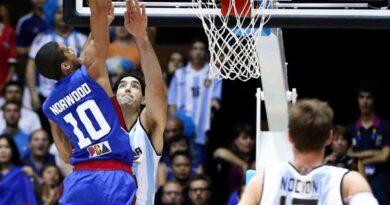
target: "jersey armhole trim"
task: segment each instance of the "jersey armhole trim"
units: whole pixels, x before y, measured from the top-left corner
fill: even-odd
[[[261,197],[259,201],[260,201],[260,205],[262,204],[262,202],[264,194],[265,180],[266,168],[264,168],[263,173],[262,179],[263,177],[263,182],[261,186],[262,186],[262,190]]]
[[[151,140],[150,134],[148,133],[144,127],[143,123],[142,125],[141,115],[141,114],[139,115],[137,120],[139,120],[140,125],[146,134],[149,142],[151,145],[157,157],[158,156],[162,156],[162,152],[160,153],[157,152]]]
[[[343,193],[343,183],[345,176],[351,171],[346,171],[343,175],[340,181],[340,194],[341,200],[343,205],[346,205],[343,195],[342,191]]]

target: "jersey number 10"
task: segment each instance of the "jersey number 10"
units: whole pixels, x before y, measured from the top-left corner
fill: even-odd
[[[63,117],[65,121],[73,126],[73,131],[79,140],[78,145],[80,149],[82,149],[93,143],[91,140],[98,140],[106,135],[110,132],[111,128],[94,100],[88,100],[76,107],[76,111],[78,116],[89,136],[87,138],[78,126],[78,121],[74,117],[72,113],[69,113]],[[88,117],[86,111],[89,109],[98,124],[100,128],[99,130],[95,129],[90,118]]]

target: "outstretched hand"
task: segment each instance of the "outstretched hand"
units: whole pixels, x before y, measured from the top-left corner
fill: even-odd
[[[146,32],[147,24],[147,17],[145,13],[145,7],[143,4],[139,4],[138,0],[126,0],[126,5],[127,9],[124,16],[125,17],[124,24],[125,27],[130,34],[132,34],[135,39],[139,39],[143,38],[147,36],[147,30]]]

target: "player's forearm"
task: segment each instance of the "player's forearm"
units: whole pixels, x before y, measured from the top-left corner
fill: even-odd
[[[86,50],[90,44],[91,42],[92,37],[91,36],[91,32],[88,36],[88,37],[83,47],[82,51],[80,55],[80,59],[84,62],[84,61]]]
[[[90,22],[91,32],[91,36],[94,42],[95,48],[96,46],[96,59],[98,60],[102,60],[104,61],[107,55],[108,49],[109,40],[108,21],[107,13],[108,9],[108,3],[105,4],[107,5],[98,4],[99,0],[95,0],[90,2],[91,13]]]
[[[146,90],[147,95],[146,96],[147,106],[159,115],[166,115],[167,110],[166,93],[166,89],[162,74],[161,68],[158,59],[152,46],[146,35],[144,38],[137,38],[136,42],[140,52],[141,60],[141,65],[145,77],[145,81],[147,85]]]

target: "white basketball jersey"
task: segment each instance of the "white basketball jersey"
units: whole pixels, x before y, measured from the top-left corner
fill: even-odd
[[[343,177],[348,171],[347,169],[324,165],[316,168],[306,175],[302,175],[289,163],[285,162],[283,163],[279,163],[265,169],[263,189],[262,197],[260,205],[343,205],[341,191],[341,185]]]
[[[138,188],[136,194],[137,199],[136,201],[136,205],[154,205],[154,198],[156,190],[156,177],[158,164],[161,157],[162,156],[157,154],[144,128],[143,127],[139,116],[136,122],[130,130],[129,135],[131,146],[133,150],[134,156],[133,167],[133,171],[138,183]]]

